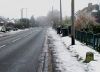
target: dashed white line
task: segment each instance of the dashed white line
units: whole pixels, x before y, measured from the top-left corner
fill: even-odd
[[[25,37],[29,36],[27,35],[23,36]]]
[[[6,46],[7,45],[4,45],[0,46],[0,48],[2,48]]]
[[[11,42],[15,42],[19,40],[20,39],[22,38],[19,38],[14,40]]]
[[[23,36],[25,37],[29,36],[31,33],[30,34]]]

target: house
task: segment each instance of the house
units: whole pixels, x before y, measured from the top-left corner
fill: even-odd
[[[92,3],[89,3],[87,8],[86,6],[84,9],[80,10],[76,13],[76,19],[77,19],[82,15],[92,18],[94,18],[95,21],[99,23],[100,23],[100,6],[98,4],[92,5]]]
[[[7,19],[3,17],[0,17],[0,31],[5,32],[13,29],[14,27],[14,22],[15,24],[14,20]]]
[[[5,32],[6,30],[6,26],[5,28],[6,23],[5,19],[2,17],[0,17],[0,31]]]

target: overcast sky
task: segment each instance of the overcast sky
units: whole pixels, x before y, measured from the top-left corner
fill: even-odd
[[[21,8],[28,8],[27,9],[27,16],[30,17],[32,15],[36,16],[34,17],[42,16],[46,16],[48,12],[48,11],[52,10],[52,6],[55,8],[53,9],[58,9],[59,11],[59,0],[0,0],[0,16],[3,16],[7,18],[7,17],[12,18],[20,18],[21,13],[20,12]],[[98,5],[100,1],[98,0],[75,0],[75,11],[77,11],[87,6],[90,2],[94,4],[98,3]],[[71,9],[70,4],[71,0],[62,0],[62,4],[63,16],[67,16],[66,15],[70,16],[70,7]],[[24,10],[24,17],[25,15],[25,9]]]

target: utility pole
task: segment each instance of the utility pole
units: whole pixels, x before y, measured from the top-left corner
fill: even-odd
[[[53,9],[53,5],[52,7],[52,23],[51,21],[52,25],[53,28],[54,22],[54,18],[53,14],[54,16]]]
[[[53,5],[52,7],[52,19],[53,17]]]
[[[100,10],[100,2],[99,4],[99,12]]]
[[[26,13],[26,19],[27,17],[27,8],[22,8],[21,9],[21,18],[23,18],[24,9],[25,9]]]
[[[26,19],[27,17],[27,7],[26,9]]]
[[[74,14],[74,0],[72,0],[71,3],[71,18],[72,22],[71,31],[71,37],[72,45],[75,45],[75,32],[74,19],[75,19]]]
[[[60,23],[62,26],[62,4],[61,0],[60,1]]]
[[[23,7],[21,10],[21,20],[23,17]]]

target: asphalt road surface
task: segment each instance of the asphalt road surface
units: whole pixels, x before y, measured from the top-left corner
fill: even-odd
[[[35,28],[31,29],[24,31],[19,32],[15,34],[4,37],[1,37],[0,40],[0,72],[35,72],[37,71],[38,63],[39,56],[43,47],[45,38],[46,30],[47,29],[39,28]]]

